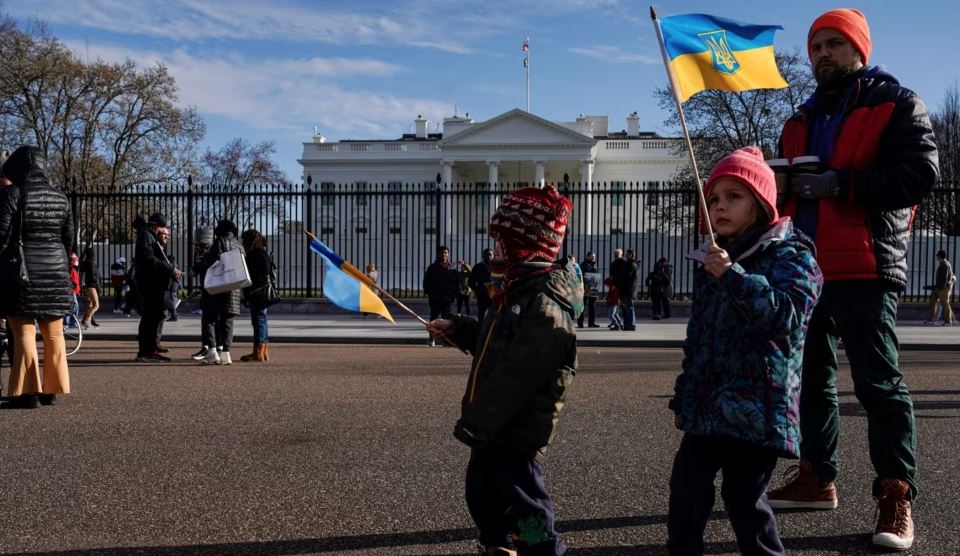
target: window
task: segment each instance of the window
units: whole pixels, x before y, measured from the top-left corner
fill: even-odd
[[[424,228],[424,234],[433,235],[437,234],[437,229],[435,225],[426,225]]]
[[[329,236],[335,234],[336,224],[336,220],[333,218],[323,218],[320,223],[320,234]]]
[[[390,226],[388,229],[388,233],[391,235],[397,235],[401,234],[402,230],[401,227],[397,226]]]
[[[393,207],[399,207],[402,203],[402,197],[399,195],[402,191],[402,182],[393,181],[395,182],[388,182],[387,187],[388,206]]]
[[[624,233],[622,228],[611,228],[609,233],[611,236],[618,235],[623,235],[623,232]]]
[[[369,229],[365,226],[355,226],[354,231],[357,234],[366,234],[368,230]]]
[[[433,181],[424,183],[424,188],[425,206],[437,206],[437,182]]]
[[[626,187],[626,181],[612,181],[611,184],[611,188],[614,192],[611,197],[611,205],[616,207],[617,206],[624,206],[624,194],[622,193]]]
[[[360,182],[355,182],[354,187],[356,194],[356,206],[367,206],[368,202],[367,192],[368,190],[368,183],[364,181]]]
[[[486,225],[477,225],[475,229],[475,233],[478,235],[485,235],[487,234],[487,230]]]
[[[659,204],[659,199],[660,181],[649,181],[644,183],[646,191],[645,198],[645,204],[648,206],[655,206]]]
[[[333,206],[335,203],[335,186],[334,182],[323,182],[320,184],[321,202],[321,206]]]

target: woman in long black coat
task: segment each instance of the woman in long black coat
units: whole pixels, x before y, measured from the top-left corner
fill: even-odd
[[[69,375],[63,333],[63,317],[71,313],[72,286],[69,273],[68,256],[72,243],[74,227],[67,197],[60,189],[51,185],[46,174],[46,160],[39,148],[23,146],[16,150],[3,164],[2,173],[13,185],[0,188],[0,264],[9,265],[19,250],[17,236],[22,240],[25,264],[29,279],[27,283],[4,283],[0,311],[6,318],[15,340],[14,361],[9,378],[9,395],[13,398],[0,408],[34,408],[41,404],[54,404],[56,394],[70,392]],[[37,348],[35,323],[39,323],[44,347],[43,372],[42,378]],[[23,208],[21,229],[21,203]]]
[[[204,290],[201,297],[201,307],[202,311],[201,326],[206,328],[203,336],[216,338],[217,346],[211,346],[201,360],[202,364],[215,364],[228,365],[233,363],[230,351],[233,338],[233,318],[241,313],[241,289],[218,294],[210,294]],[[236,249],[243,251],[243,246],[237,237],[238,229],[232,221],[224,219],[220,221],[214,231],[215,238],[210,249],[194,264],[194,271],[203,278],[210,267],[219,260],[222,253]]]

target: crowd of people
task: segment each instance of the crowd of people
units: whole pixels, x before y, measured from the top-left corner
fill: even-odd
[[[913,545],[912,503],[917,495],[916,427],[911,397],[898,364],[899,348],[895,331],[897,303],[907,281],[906,250],[913,210],[938,182],[937,152],[924,103],[882,68],[866,65],[873,48],[865,16],[855,9],[824,12],[810,27],[807,49],[818,89],[783,126],[778,155],[789,160],[815,154],[823,168],[776,175],[758,147],[733,150],[714,167],[703,186],[703,215],[714,233],[688,258],[697,262],[682,364],[669,405],[675,425],[683,434],[671,468],[666,547],[671,555],[704,554],[704,532],[715,502],[717,473],[722,473],[720,492],[742,554],[783,555],[774,509],[830,510],[837,507],[839,412],[836,384],[838,344],[844,343],[856,395],[866,412],[877,514],[872,543],[899,551]],[[429,341],[458,345],[473,356],[453,435],[470,448],[464,499],[478,530],[481,554],[564,554],[542,464],[577,369],[577,328],[596,327],[596,305],[604,292],[611,329],[636,331],[635,303],[642,283],[634,249],[615,249],[605,277],[593,250],[580,261],[560,253],[573,204],[552,186],[521,188],[502,198],[487,228],[495,244],[476,264],[451,259],[449,248],[440,245],[422,280],[430,308]],[[40,149],[22,146],[3,163],[0,190],[0,248],[6,292],[0,303],[13,346],[7,408],[31,408],[51,403],[71,389],[63,341],[63,318],[77,313],[76,297],[81,291],[88,301],[80,324],[95,328],[101,286],[95,251],[73,254],[73,222],[65,194],[48,182]],[[169,223],[161,213],[136,220],[137,241],[132,265],[119,257],[109,269],[116,310],[140,312],[137,362],[169,362],[161,343],[164,319],[176,319],[176,295],[183,272],[168,253]],[[252,286],[220,293],[201,292],[200,350],[192,357],[204,364],[232,364],[233,320],[255,290],[274,280],[275,266],[262,235],[225,220],[198,232],[191,270],[201,281],[225,252],[245,252]],[[674,267],[661,256],[644,279],[655,320],[670,319]],[[939,252],[928,321],[954,322],[949,303],[955,276],[944,251]],[[241,361],[269,360],[267,308],[254,302],[250,311],[255,346]],[[798,460],[780,487],[769,489],[779,458]],[[45,350],[41,369],[35,344],[35,328],[39,326]],[[380,273],[370,264],[365,275],[375,282]],[[470,315],[470,298],[476,299],[476,318]]]

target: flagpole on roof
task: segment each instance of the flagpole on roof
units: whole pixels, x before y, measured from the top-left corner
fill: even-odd
[[[525,54],[523,65],[524,65],[526,77],[526,111],[530,114],[530,59],[529,44],[530,40],[528,36],[523,44],[522,48]]]
[[[672,95],[676,104],[680,122],[692,167],[707,234],[712,245],[716,243],[710,219],[701,179],[691,139],[688,130],[678,91],[679,87],[670,65],[668,56],[659,20],[652,5],[650,11],[655,30],[660,47],[663,60],[669,79]]]

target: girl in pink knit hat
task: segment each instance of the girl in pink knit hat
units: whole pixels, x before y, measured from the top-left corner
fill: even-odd
[[[714,480],[718,471],[723,471],[722,497],[743,554],[784,554],[773,514],[764,495],[779,457],[797,458],[799,453],[799,402],[802,350],[807,324],[823,284],[811,241],[794,227],[790,219],[777,216],[775,176],[755,146],[733,152],[716,166],[704,187],[709,219],[718,237],[690,257],[702,264],[695,272],[693,304],[684,347],[684,359],[671,404],[677,428],[685,432],[673,466],[668,524],[668,549],[671,554],[703,554],[703,532],[714,505]]]

